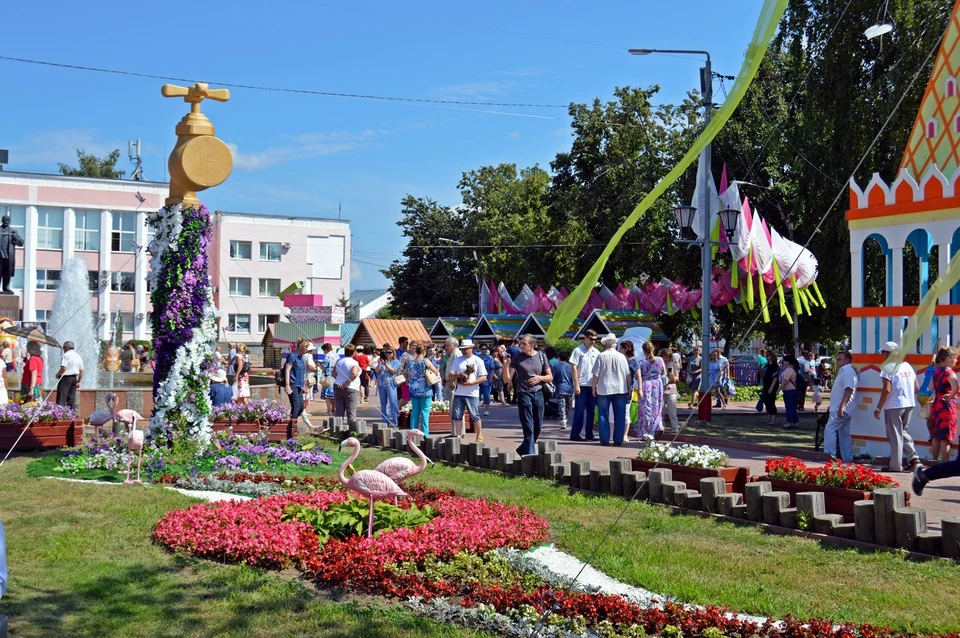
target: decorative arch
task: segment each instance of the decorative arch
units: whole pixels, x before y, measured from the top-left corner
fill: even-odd
[[[925,127],[926,137],[929,138],[935,138],[937,135],[938,128],[936,119],[931,118],[926,121]]]
[[[915,300],[912,295],[903,302],[907,305],[917,305],[929,288],[930,260],[931,251],[934,245],[933,237],[925,228],[916,228],[906,237],[906,243],[911,246],[919,267],[917,272],[919,284],[918,295]],[[907,274],[908,270],[907,261],[907,253],[904,257],[904,291],[911,289],[907,284]],[[914,273],[912,264],[909,269],[912,275]]]
[[[956,77],[948,76],[945,81],[944,93],[946,97],[954,97],[956,94]]]

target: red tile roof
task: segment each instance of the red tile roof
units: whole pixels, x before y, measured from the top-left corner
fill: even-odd
[[[428,343],[432,343],[430,336],[423,323],[417,320],[363,319],[350,342],[356,345],[366,345],[372,343],[378,348],[387,343],[395,348],[399,347],[399,337],[404,336],[412,341],[416,340]]]

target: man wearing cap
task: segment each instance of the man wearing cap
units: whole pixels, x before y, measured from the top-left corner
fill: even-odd
[[[67,406],[76,409],[76,391],[83,375],[84,367],[82,359],[75,349],[74,342],[65,340],[62,347],[63,352],[59,371],[55,375],[58,379],[56,403],[62,406]]]
[[[876,419],[884,418],[886,433],[891,449],[889,465],[881,471],[903,472],[902,460],[906,455],[908,472],[921,463],[908,428],[913,409],[916,405],[916,397],[919,390],[919,383],[913,366],[905,361],[896,366],[892,361],[889,365],[885,362],[881,367],[882,389],[874,415]],[[897,342],[889,341],[881,348],[881,353],[886,359],[900,350]]]
[[[850,428],[851,417],[849,412],[852,407],[854,395],[858,380],[858,376],[852,365],[852,357],[849,351],[842,351],[835,355],[839,369],[830,395],[829,418],[824,430],[824,452],[837,459],[839,441],[839,454],[843,462],[850,463],[853,459],[853,449]]]
[[[573,391],[575,403],[570,439],[575,441],[594,440],[593,427],[593,420],[596,404],[596,400],[592,391],[593,367],[600,353],[595,347],[597,335],[593,329],[587,329],[582,334],[582,344],[576,347],[571,354],[570,359],[574,387]],[[581,431],[585,431],[585,437],[581,435]]]
[[[599,436],[601,445],[605,446],[609,445],[611,437],[609,414],[612,405],[614,416],[613,440],[615,446],[622,446],[626,427],[626,415],[627,397],[631,387],[631,377],[628,360],[617,348],[618,338],[611,332],[600,340],[605,349],[597,358],[593,368],[592,391],[597,400],[597,407],[599,415]]]
[[[233,394],[232,389],[227,383],[226,371],[222,368],[218,368],[211,374],[209,395],[213,407],[230,403],[233,399]]]
[[[469,413],[475,428],[477,442],[483,441],[482,428],[479,409],[480,384],[485,382],[487,377],[487,371],[483,361],[474,354],[474,345],[471,339],[465,339],[460,342],[461,355],[454,358],[448,368],[448,381],[453,393],[453,403],[451,409],[452,436],[464,437],[465,425],[463,420],[465,407]]]

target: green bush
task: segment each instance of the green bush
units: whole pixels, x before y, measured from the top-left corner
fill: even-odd
[[[352,499],[344,503],[334,505],[325,510],[293,505],[285,510],[281,520],[305,522],[313,526],[322,545],[330,538],[341,540],[354,536],[365,536],[369,515],[369,506],[367,502]],[[437,514],[429,505],[420,510],[414,504],[408,509],[402,509],[389,503],[375,502],[373,535],[385,530],[391,530],[403,527],[410,528],[430,522]]]
[[[562,338],[552,345],[558,354],[565,352],[568,354],[572,353],[573,351],[579,344],[578,342],[572,339]]]

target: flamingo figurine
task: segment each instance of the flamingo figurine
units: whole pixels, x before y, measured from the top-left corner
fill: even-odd
[[[421,430],[410,430],[407,437],[409,447],[420,459],[420,464],[416,465],[409,458],[400,456],[390,458],[380,463],[375,469],[375,471],[385,474],[398,484],[411,477],[425,470],[428,463],[432,463],[417,446],[414,440],[414,435],[424,436]],[[395,505],[398,505],[398,498],[395,498]]]
[[[118,398],[116,394],[111,392],[105,395],[105,400],[109,410],[97,410],[88,416],[88,423],[100,427],[113,420],[117,412]]]
[[[368,498],[369,504],[368,538],[372,538],[372,530],[375,500],[385,500],[407,495],[390,477],[376,470],[361,470],[354,473],[348,480],[345,476],[345,471],[358,456],[361,448],[359,441],[353,437],[349,437],[340,444],[341,449],[346,445],[352,445],[354,449],[353,454],[343,463],[338,472],[338,481],[351,491]]]
[[[135,426],[137,420],[146,420],[146,418],[134,410],[130,409],[115,411],[114,418],[115,421],[119,421],[128,426],[133,425]]]
[[[142,453],[144,438],[143,431],[137,427],[137,421],[139,416],[134,410],[125,410],[122,412],[133,412],[132,427],[127,437],[128,448],[131,452],[138,451],[138,458],[137,477],[135,481],[131,481],[130,476],[132,458],[128,456],[128,464],[124,484],[142,484],[141,475]]]

